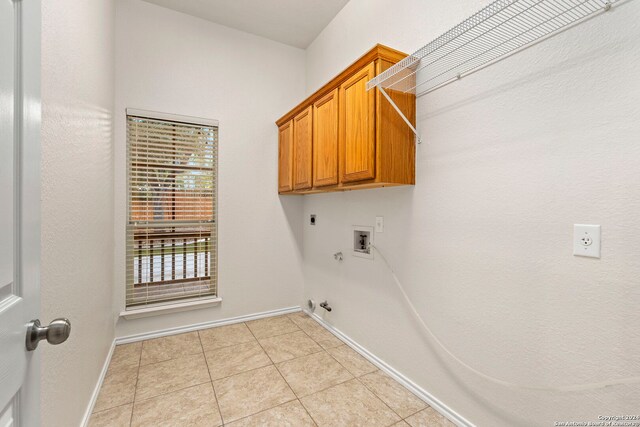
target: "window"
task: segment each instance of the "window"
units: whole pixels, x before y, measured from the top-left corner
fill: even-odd
[[[165,303],[188,298],[215,297],[217,293],[217,229],[216,218],[218,122],[176,116],[127,110],[128,199],[126,305],[128,309],[155,303]]]

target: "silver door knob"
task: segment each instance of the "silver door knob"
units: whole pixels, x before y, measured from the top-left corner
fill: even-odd
[[[69,320],[65,318],[56,318],[48,326],[42,327],[39,319],[32,320],[28,325],[26,339],[26,347],[28,351],[32,351],[37,348],[39,341],[46,339],[48,343],[55,345],[65,342],[69,337],[71,329],[71,324]]]

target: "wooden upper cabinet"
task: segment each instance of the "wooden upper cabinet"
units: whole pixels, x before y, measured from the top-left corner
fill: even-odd
[[[313,185],[312,180],[312,143],[313,129],[312,125],[313,121],[312,106],[311,105],[293,119],[293,139],[294,153],[293,172],[294,180],[293,184],[294,190],[310,189]]]
[[[415,181],[415,138],[413,133],[386,98],[375,87],[367,92],[366,85],[368,81],[406,57],[403,53],[381,45],[377,45],[345,70],[282,117],[276,123],[280,128],[280,153],[279,188],[281,193],[302,194],[404,185],[413,185]],[[415,95],[389,90],[388,94],[411,123],[415,124]],[[292,153],[291,164],[287,161]]]
[[[319,187],[338,184],[338,89],[335,89],[317,101],[313,105],[313,187]]]
[[[370,63],[342,84],[339,89],[340,109],[339,143],[340,149],[340,172],[341,182],[351,182],[375,178],[376,145],[375,140],[375,90],[366,91],[366,83],[375,77],[374,63]]]
[[[278,182],[278,192],[288,192],[293,190],[293,121],[290,120],[279,127],[279,147],[278,159],[279,163]]]

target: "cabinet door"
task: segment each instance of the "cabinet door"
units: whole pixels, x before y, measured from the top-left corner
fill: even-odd
[[[375,90],[366,91],[366,83],[374,77],[374,63],[371,63],[341,85],[339,94],[340,116],[339,124],[340,172],[341,182],[351,182],[375,178]]]
[[[334,185],[338,183],[338,90],[337,88],[313,104],[313,186],[317,187],[330,185]]]
[[[312,106],[310,106],[293,119],[293,130],[294,162],[293,166],[294,176],[294,182],[293,184],[294,190],[308,189],[312,187]]]
[[[278,163],[279,167],[278,178],[278,192],[287,192],[293,190],[293,121],[290,121],[279,128],[279,150]]]

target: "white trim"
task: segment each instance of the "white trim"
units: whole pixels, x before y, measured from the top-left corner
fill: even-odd
[[[240,316],[185,326],[167,329],[145,333],[115,338],[116,345],[135,342],[145,340],[172,335],[204,329],[259,319],[263,318],[288,314],[301,311],[300,306],[292,307],[274,310],[248,315]]]
[[[215,127],[219,127],[219,121],[214,119],[209,119],[205,118],[181,115],[140,109],[126,108],[125,111],[127,116],[137,116],[147,118],[170,121]]]
[[[181,302],[166,304],[159,304],[147,306],[143,308],[122,311],[119,316],[128,320],[165,314],[191,310],[218,305],[222,302],[222,298],[218,297],[213,298],[202,298]]]
[[[186,326],[115,338],[108,355],[90,401],[81,426],[87,427],[96,401],[114,351],[115,345],[130,343],[182,333],[254,320],[297,312],[304,311],[319,324],[362,356],[401,384],[432,407],[459,427],[475,427],[472,423],[459,414],[381,359],[315,314],[311,313],[297,306],[247,315],[207,322]]]
[[[203,329],[237,323],[269,317],[293,313],[301,311],[299,306],[292,307],[262,312],[253,314],[197,324],[147,333],[115,338],[113,341],[109,352],[104,363],[103,368],[93,392],[81,424],[82,427],[87,427],[89,423],[96,402],[107,372],[116,345],[130,343],[166,336]]]
[[[91,396],[88,406],[81,423],[81,426],[85,427],[89,425],[89,422],[96,402],[110,363],[115,347],[116,343],[115,338],[112,343],[96,385]]]
[[[386,373],[428,404],[459,427],[473,427],[473,424],[427,391],[422,388],[394,368],[362,346],[345,334],[331,325],[325,322],[322,318],[315,314],[303,309],[314,320],[373,364]]]

